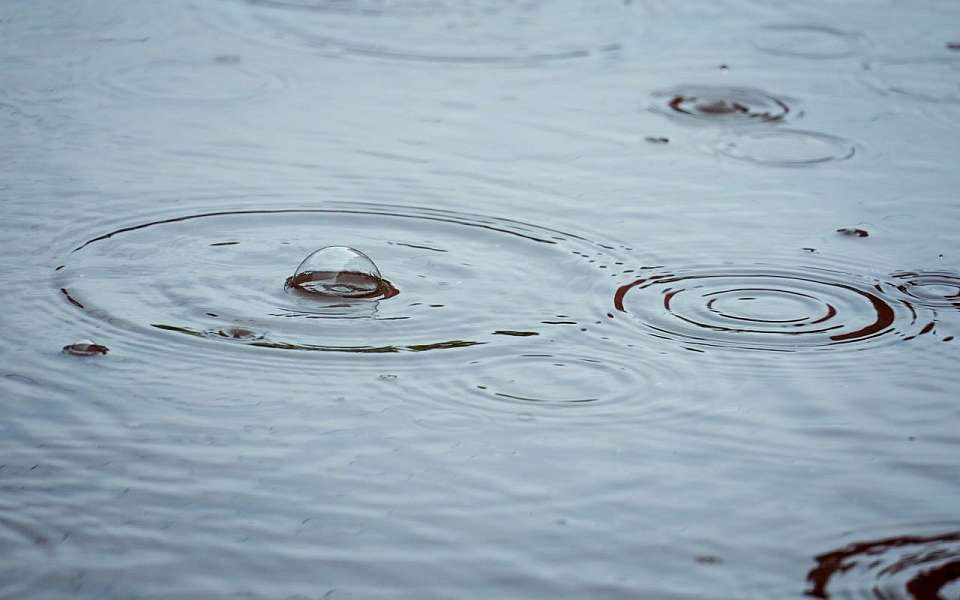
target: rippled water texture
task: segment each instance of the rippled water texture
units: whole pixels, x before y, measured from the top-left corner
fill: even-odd
[[[0,599],[229,598],[298,600],[475,598],[960,600],[960,341],[960,174],[955,165],[960,135],[960,3],[946,1],[709,2],[532,0],[33,0],[0,6],[0,536]]]

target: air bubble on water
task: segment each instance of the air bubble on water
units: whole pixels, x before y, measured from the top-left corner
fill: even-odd
[[[361,251],[345,246],[327,246],[312,252],[298,266],[293,276],[287,280],[287,287],[325,297],[348,298],[367,298],[376,296],[382,292],[383,281],[379,269],[371,259]]]

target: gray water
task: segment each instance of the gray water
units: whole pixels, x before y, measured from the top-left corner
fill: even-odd
[[[0,451],[0,598],[420,598],[851,598],[960,599],[960,451],[957,355],[960,347],[960,171],[960,4],[952,0],[779,2],[327,0],[7,1],[0,4]],[[294,295],[284,284],[308,253],[333,244],[367,253],[397,295],[337,304]],[[88,357],[62,350],[83,340],[103,347]]]

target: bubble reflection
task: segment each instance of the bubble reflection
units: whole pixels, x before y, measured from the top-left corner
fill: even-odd
[[[297,268],[295,273],[285,283],[286,288],[308,297],[327,300],[346,299],[384,299],[396,296],[400,291],[382,277],[377,266],[366,254],[352,248],[341,246],[329,246],[317,250],[306,257]]]

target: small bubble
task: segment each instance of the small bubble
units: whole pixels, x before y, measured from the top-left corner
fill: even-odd
[[[80,341],[64,346],[62,351],[67,354],[85,357],[103,355],[108,354],[109,350],[106,346],[97,344],[90,340],[80,340]]]
[[[644,138],[644,140],[652,144],[665,144],[669,143],[669,139],[666,137],[659,137],[649,136]]]
[[[396,381],[398,377],[397,375],[393,374],[382,374],[378,376],[378,379],[382,381]]]
[[[297,268],[295,274],[286,281],[287,287],[319,297],[353,299],[386,298],[397,294],[397,290],[383,279],[377,266],[367,255],[355,249],[343,246],[329,246],[317,250],[306,257]]]

